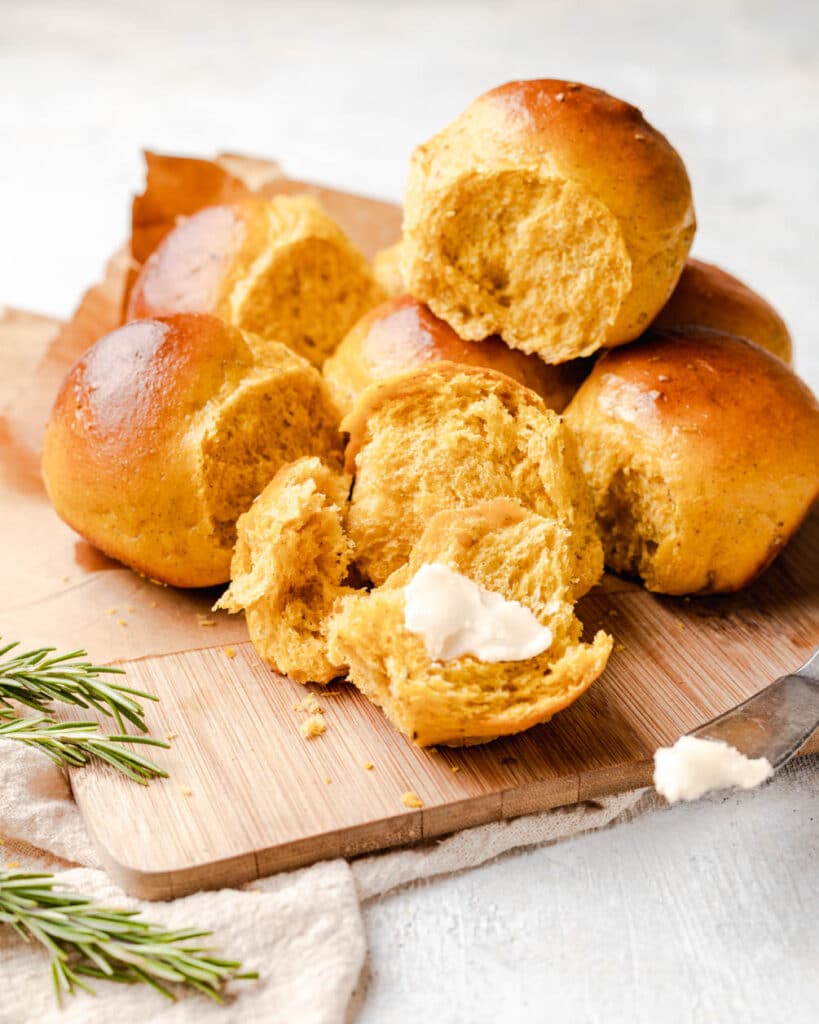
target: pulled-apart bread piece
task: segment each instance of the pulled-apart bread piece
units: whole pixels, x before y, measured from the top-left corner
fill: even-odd
[[[790,365],[792,359],[792,341],[787,326],[782,318],[770,303],[737,278],[718,267],[698,260],[689,259],[673,293],[653,323],[652,327],[665,329],[706,328],[744,338],[773,353]]]
[[[413,153],[407,184],[401,261],[407,289],[466,339],[477,341],[497,333],[512,347],[539,354],[548,362],[561,362],[632,340],[643,332],[668,299],[683,267],[696,228],[691,190],[684,163],[665,137],[646,122],[639,110],[599,90],[573,82],[540,80],[510,82],[479,97],[451,124]]]
[[[227,582],[238,518],[283,464],[306,454],[317,454],[340,467],[339,413],[318,370],[285,346],[245,333],[209,315],[181,314],[129,323],[99,340],[69,372],[57,397],[45,433],[42,467],[47,490],[58,515],[95,546],[150,578],[179,587],[201,587]]]
[[[575,567],[572,575],[575,598],[597,582],[602,572],[602,549],[595,527],[592,503],[571,432],[534,392],[508,377],[491,370],[440,362],[400,375],[367,390],[341,425],[350,435],[346,456],[347,471],[356,475],[346,526],[356,548],[356,565],[377,585],[403,564],[431,517],[439,511],[463,507],[494,497],[512,497],[527,507],[565,526],[571,535]]]
[[[215,606],[233,612],[244,610],[251,640],[262,658],[279,672],[300,683],[326,683],[343,673],[344,666],[327,659],[327,619],[339,597],[355,592],[344,584],[352,558],[352,545],[343,530],[343,510],[349,494],[350,478],[327,467],[316,457],[306,457],[284,466],[237,522],[238,538],[231,568],[231,585]]]
[[[676,595],[737,590],[749,584],[773,560],[808,513],[819,492],[819,406],[808,388],[781,360],[747,340],[691,328],[685,332],[652,332],[642,342],[604,354],[567,409],[566,420],[574,431],[594,496],[609,569],[641,577],[649,590]]]
[[[487,367],[504,373],[533,390],[543,398],[547,406],[559,412],[564,408],[590,370],[590,360],[579,360],[557,366],[549,366],[537,356],[510,349],[499,337],[489,338],[479,343],[462,340],[445,321],[439,319],[424,305],[407,294],[388,301],[369,311],[351,330],[324,364],[323,373],[341,409],[348,410],[366,387],[395,375],[432,362],[447,361],[466,365]]]
[[[396,727],[420,746],[480,743],[523,730],[548,719],[580,696],[603,671],[612,647],[612,639],[601,630],[590,645],[581,641],[582,626],[573,611],[575,585],[572,581],[571,537],[566,527],[526,510],[510,499],[497,499],[468,508],[433,515],[410,555],[409,562],[379,588],[345,597],[331,620],[329,634],[330,658],[349,667],[349,679],[371,700],[382,708]],[[483,613],[483,641],[475,635],[476,610],[457,605],[462,591]],[[430,593],[425,577],[456,588],[447,594]],[[424,606],[440,605],[440,616],[423,615]],[[419,627],[418,618],[429,620],[431,633]],[[446,641],[452,650],[441,652],[440,640]],[[463,643],[464,632],[474,634]],[[421,585],[425,593],[412,593]]]
[[[373,277],[366,260],[312,197],[279,195],[272,199],[248,198],[233,204],[209,207],[183,220],[167,235],[145,263],[131,291],[127,319],[181,312],[211,313],[231,324],[287,345],[318,367],[362,314],[385,297]]]

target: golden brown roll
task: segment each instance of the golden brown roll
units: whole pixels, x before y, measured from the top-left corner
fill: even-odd
[[[502,372],[533,390],[543,398],[547,406],[560,413],[590,369],[589,361],[581,360],[558,366],[549,366],[538,357],[510,349],[497,337],[478,343],[463,341],[446,323],[438,318],[425,306],[407,294],[382,304],[369,312],[356,324],[324,364],[323,372],[336,400],[343,409],[349,409],[357,397],[366,387],[395,375],[429,363],[445,360],[465,365],[482,366]]]
[[[231,566],[231,584],[215,607],[237,612],[244,609],[250,637],[257,651],[274,669],[298,682],[327,683],[344,672],[344,665],[334,665],[327,657],[327,620],[337,600],[354,591],[344,583],[352,558],[352,546],[343,529],[343,517],[350,486],[350,478],[325,466],[318,457],[306,457],[283,466],[237,522],[237,544]]]
[[[242,329],[285,344],[318,366],[364,312],[385,297],[376,284],[364,256],[351,244],[342,231],[311,197],[278,195],[272,199],[249,198],[233,204],[206,208],[178,223],[146,261],[130,293],[127,320],[183,312],[210,313]]]
[[[688,327],[702,327],[745,338],[768,350],[790,364],[792,360],[792,341],[784,320],[768,302],[741,281],[715,265],[689,259],[672,295],[651,326],[664,329],[682,329]]]
[[[612,645],[611,637],[599,631],[592,644],[581,643],[582,626],[573,613],[574,587],[565,557],[566,539],[564,527],[525,510],[514,501],[502,498],[464,509],[440,512],[431,519],[411,552],[410,561],[379,588],[343,598],[329,625],[330,658],[349,665],[349,680],[384,711],[396,727],[420,746],[435,744],[459,745],[486,742],[498,736],[519,732],[551,717],[579,697],[604,670]],[[519,602],[553,633],[549,648],[526,660],[487,662],[468,654],[447,660],[431,659],[421,636],[406,629],[404,587],[422,566],[431,563],[445,566],[509,601]]]
[[[604,354],[569,406],[564,417],[577,438],[583,465],[592,487],[609,569],[641,577],[648,589],[673,595],[737,590],[747,585],[771,562],[803,520],[819,492],[819,406],[809,389],[780,359],[744,339],[691,328],[685,332],[652,332],[642,342]]]
[[[454,122],[413,153],[406,193],[402,268],[408,291],[426,303],[464,338],[476,341],[497,333],[512,347],[539,354],[548,362],[561,362],[629,341],[641,334],[666,302],[682,270],[696,228],[691,191],[683,162],[664,136],[647,123],[637,109],[596,89],[563,80],[513,81],[480,97]]]
[[[356,564],[377,585],[403,565],[431,517],[441,511],[463,507],[494,497],[510,497],[539,514],[565,526],[570,538],[575,598],[597,583],[602,571],[602,551],[596,531],[592,503],[578,459],[574,438],[561,420],[535,393],[508,377],[491,370],[440,362],[394,377],[365,391],[341,427],[350,433],[346,454],[347,471],[355,475],[346,528],[355,545]]]
[[[284,463],[309,453],[340,466],[339,415],[319,371],[286,347],[238,330],[209,315],[181,314],[127,324],[98,341],[69,372],[57,397],[46,429],[42,467],[48,494],[59,516],[92,544],[146,576],[179,587],[199,587],[226,582],[236,533],[235,521]]]

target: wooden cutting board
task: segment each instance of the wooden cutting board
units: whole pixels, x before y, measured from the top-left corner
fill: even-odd
[[[580,700],[549,723],[516,737],[469,749],[419,750],[394,732],[380,712],[350,686],[312,687],[325,711],[327,733],[309,742],[298,733],[305,714],[293,708],[305,695],[304,688],[273,674],[256,656],[239,617],[205,617],[218,592],[186,593],[154,587],[97,553],[60,524],[48,506],[37,473],[35,442],[42,416],[40,412],[0,416],[0,559],[27,593],[0,595],[0,631],[15,639],[66,646],[87,643],[92,655],[125,664],[130,685],[158,694],[160,702],[148,705],[147,720],[152,734],[173,736],[171,749],[154,755],[171,777],[144,788],[126,781],[102,764],[73,772],[72,787],[91,835],[109,872],[130,894],[162,900],[203,888],[235,885],[272,872],[338,856],[351,856],[650,784],[652,751],[730,708],[803,661],[819,639],[819,515],[814,515],[779,559],[750,590],[734,596],[692,599],[659,598],[611,576],[581,603],[579,612],[589,634],[602,626],[615,635],[617,645],[605,674]],[[44,319],[8,313],[0,318],[0,354],[12,359],[20,381],[32,372],[49,330]],[[424,807],[410,810],[401,800],[408,789],[418,794]],[[43,365],[31,379],[41,388]],[[804,751],[819,751],[816,735]]]

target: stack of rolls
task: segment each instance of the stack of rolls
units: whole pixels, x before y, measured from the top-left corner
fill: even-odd
[[[578,698],[604,670],[613,642],[604,632],[585,640],[574,606],[608,570],[639,578],[649,590],[675,595],[723,592],[750,585],[797,529],[819,494],[819,405],[789,366],[792,344],[785,322],[766,301],[726,271],[688,257],[696,226],[690,182],[681,156],[635,107],[576,81],[514,81],[485,94],[412,154],[401,239],[377,255],[373,268],[312,198],[280,196],[211,207],[179,222],[142,266],[128,300],[128,323],[96,345],[69,373],[48,424],[42,467],[58,514],[94,544],[147,576],[178,587],[230,583],[216,607],[245,614],[251,639],[271,668],[303,683],[346,678],[383,709],[397,729],[418,745],[481,743],[543,722]]]

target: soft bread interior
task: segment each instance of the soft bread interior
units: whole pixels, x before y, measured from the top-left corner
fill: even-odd
[[[573,613],[573,594],[566,549],[570,546],[566,529],[504,498],[453,512],[442,512],[432,518],[411,554],[410,560],[379,589],[346,597],[331,620],[329,634],[330,658],[349,664],[349,677],[372,701],[381,706],[396,727],[420,745],[484,742],[497,736],[517,732],[547,719],[577,698],[603,670],[611,648],[612,639],[601,631],[590,645],[581,642],[582,626]],[[404,625],[404,587],[422,563],[441,562],[483,586],[527,606],[555,635],[551,647],[534,659],[488,664],[468,655],[446,662],[431,661],[420,637],[409,632]]]
[[[216,606],[234,612],[244,610],[251,639],[261,656],[278,671],[301,683],[312,682],[326,683],[343,672],[343,666],[327,658],[327,618],[337,599],[354,591],[344,584],[352,558],[352,545],[343,532],[342,513],[349,491],[350,479],[328,467],[316,457],[306,457],[283,467],[239,521],[237,542],[231,569],[232,583]]]
[[[300,360],[297,365],[289,365],[278,374],[256,373],[253,379],[239,388],[218,410],[202,440],[201,463],[206,502],[215,535],[224,546],[232,547],[236,539],[236,520],[283,465],[304,455],[315,454],[332,459],[335,452],[337,468],[340,464],[340,436],[338,432],[338,412],[321,377],[313,367]]]
[[[269,235],[266,245],[249,266],[234,269],[235,284],[225,303],[229,318],[245,329],[286,344],[318,367],[357,320],[385,296],[376,284],[366,260],[315,202],[307,197],[278,197],[267,206]]]
[[[576,596],[588,590],[602,574],[602,549],[596,531],[592,506],[571,433],[533,392],[500,374],[442,363],[397,377],[365,393],[341,426],[351,434],[347,452],[347,470],[356,474],[347,527],[356,546],[357,565],[377,585],[405,562],[431,516],[443,510],[466,506],[493,497],[507,496],[566,527],[572,537]]]
[[[631,263],[618,221],[602,202],[574,183],[532,170],[511,168],[497,171],[469,171],[438,191],[422,223],[415,225],[405,256],[404,271],[411,291],[466,339],[478,341],[497,332],[511,346],[556,363],[591,354],[602,345],[631,287]]]

